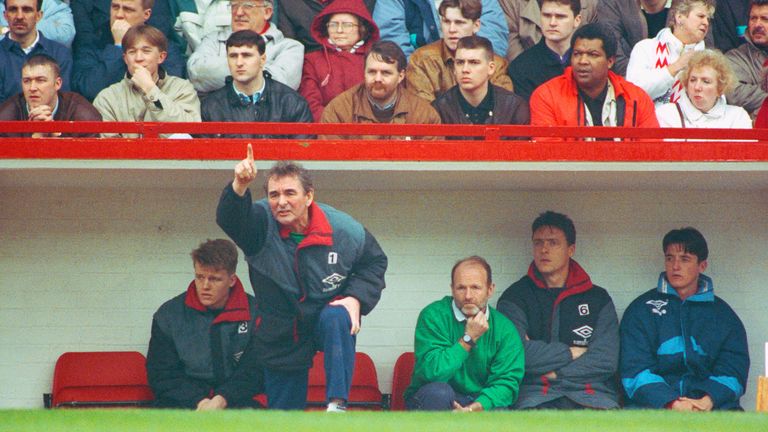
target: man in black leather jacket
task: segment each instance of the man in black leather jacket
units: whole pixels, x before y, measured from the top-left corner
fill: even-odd
[[[313,118],[307,102],[301,95],[287,86],[271,79],[268,73],[264,72],[263,68],[266,61],[264,40],[259,34],[250,30],[243,30],[234,33],[229,37],[226,44],[228,65],[231,75],[226,78],[225,86],[206,97],[202,102],[201,113],[203,122],[298,122],[311,123]],[[263,138],[272,136],[263,134],[219,134],[211,135],[217,137],[221,136],[247,138]]]

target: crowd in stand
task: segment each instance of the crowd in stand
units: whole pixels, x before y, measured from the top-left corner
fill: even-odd
[[[83,0],[70,3],[57,0],[3,0],[0,29],[0,120],[208,121],[281,122],[528,124],[539,125],[746,128],[768,126],[764,69],[768,55],[768,0],[431,0],[228,0]]]

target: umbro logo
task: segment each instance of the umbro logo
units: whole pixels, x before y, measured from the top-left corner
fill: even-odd
[[[651,306],[652,306],[651,312],[657,314],[661,316],[667,313],[667,312],[664,308],[668,303],[668,301],[662,300],[650,300],[645,303]]]
[[[333,273],[333,274],[323,279],[322,281],[326,286],[323,287],[323,292],[327,292],[335,290],[339,288],[342,282],[346,277],[341,275],[337,273]]]
[[[587,325],[585,325],[578,328],[574,329],[573,328],[573,332],[584,339],[587,339],[591,337],[593,333],[593,328]]]

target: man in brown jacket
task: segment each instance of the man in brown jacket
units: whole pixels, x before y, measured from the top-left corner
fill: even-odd
[[[419,48],[411,55],[409,64],[406,71],[406,79],[408,88],[421,97],[431,102],[449,89],[457,84],[454,72],[454,59],[459,39],[476,34],[480,29],[481,24],[482,4],[480,0],[443,0],[438,9],[442,35],[442,39]],[[493,61],[497,68],[491,79],[491,83],[512,92],[513,86],[512,81],[504,72],[507,67],[507,61],[498,55],[494,55]]]
[[[324,109],[321,119],[321,123],[379,123],[402,124],[440,124],[440,117],[427,101],[417,96],[402,85],[405,75],[407,60],[401,48],[391,41],[379,41],[372,46],[365,59],[364,82],[353,87],[334,98]],[[326,136],[322,139],[391,139],[389,136]]]
[[[37,54],[28,58],[22,67],[21,76],[21,81],[22,92],[11,97],[0,106],[0,121],[102,121],[101,115],[87,100],[77,93],[69,92],[61,92],[62,82],[60,67],[56,60],[45,54]],[[61,136],[61,133],[41,133],[37,132],[30,135],[36,138]],[[23,136],[28,134],[18,134]]]

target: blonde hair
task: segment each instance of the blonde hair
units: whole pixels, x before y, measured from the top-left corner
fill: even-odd
[[[735,84],[736,78],[734,73],[727,59],[720,51],[709,49],[696,52],[690,59],[687,67],[684,71],[682,77],[682,82],[687,86],[692,71],[698,68],[708,66],[715,70],[717,77],[717,85],[718,91],[721,95],[731,90]]]

